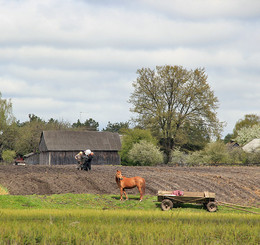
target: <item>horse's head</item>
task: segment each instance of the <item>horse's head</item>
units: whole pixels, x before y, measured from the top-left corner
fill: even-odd
[[[123,178],[121,171],[117,170],[116,177],[117,179],[122,180]]]

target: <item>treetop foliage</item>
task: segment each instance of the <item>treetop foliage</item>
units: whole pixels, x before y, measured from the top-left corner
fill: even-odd
[[[239,145],[243,146],[248,143],[254,139],[258,138],[259,140],[260,136],[260,123],[258,124],[256,124],[250,127],[244,127],[240,129],[237,133],[237,137],[235,139],[236,142],[240,144]]]
[[[11,100],[2,99],[2,95],[0,91],[0,131],[2,131],[5,127],[10,125],[15,121],[15,117],[13,116],[12,109],[12,105]]]
[[[102,130],[104,131],[115,132],[120,133],[127,129],[129,129],[129,127],[130,123],[128,122],[110,123],[112,122],[109,121],[106,128]]]
[[[179,136],[185,124],[187,125],[194,126],[200,123],[209,135],[213,135],[218,136],[222,129],[222,125],[218,120],[216,111],[218,107],[218,101],[210,87],[207,81],[207,76],[204,69],[200,68],[193,70],[188,70],[180,66],[167,66],[157,66],[155,70],[148,68],[144,68],[137,70],[137,79],[133,83],[134,91],[131,95],[129,101],[133,106],[130,110],[137,114],[136,122],[143,127],[150,129],[159,138],[163,139],[165,150],[169,154],[171,149],[176,145],[176,140]]]
[[[246,114],[243,119],[239,119],[236,123],[233,132],[233,136],[234,138],[238,136],[238,131],[242,129],[243,128],[249,128],[255,125],[259,125],[260,123],[260,116],[256,114]]]

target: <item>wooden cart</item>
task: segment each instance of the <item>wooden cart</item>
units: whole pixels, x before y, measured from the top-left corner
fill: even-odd
[[[208,191],[200,192],[185,192],[177,193],[180,195],[175,195],[176,191],[158,191],[158,202],[161,202],[161,208],[164,212],[165,211],[172,209],[175,205],[182,203],[195,203],[204,205],[205,208],[210,212],[215,212],[217,209],[217,205],[215,201],[215,193],[207,192]]]

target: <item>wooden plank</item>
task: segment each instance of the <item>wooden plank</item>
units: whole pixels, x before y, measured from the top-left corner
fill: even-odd
[[[183,196],[188,197],[204,197],[204,192],[184,192]]]
[[[205,198],[215,198],[215,193],[210,192],[206,191],[204,193]]]
[[[184,191],[183,193],[183,197],[200,197],[211,198],[215,198],[215,193],[210,192],[206,191],[202,192],[188,192]],[[157,194],[157,195],[161,196],[159,195],[166,196],[176,196],[174,195],[173,194],[174,191],[167,191],[159,190]]]
[[[172,195],[173,191],[165,191],[159,190],[158,193],[158,195]]]

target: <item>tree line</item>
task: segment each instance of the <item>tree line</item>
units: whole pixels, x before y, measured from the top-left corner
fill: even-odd
[[[236,140],[242,145],[249,141],[250,137],[260,138],[260,133],[258,130],[260,123],[260,116],[255,114],[245,115],[245,119],[240,119],[235,125],[233,134],[228,134],[222,142],[221,137],[221,133],[223,129],[224,123],[219,121],[217,116],[218,100],[208,82],[208,78],[204,68],[199,68],[192,70],[185,69],[181,66],[158,66],[154,69],[146,68],[137,69],[137,79],[132,83],[134,90],[131,95],[128,102],[132,105],[131,110],[136,116],[131,122],[130,128],[130,121],[113,123],[109,122],[107,126],[101,131],[119,132],[122,136],[122,149],[120,153],[122,162],[129,165],[149,165],[161,162],[167,163],[171,163],[181,155],[183,159],[188,156],[193,156],[194,162],[199,151],[201,160],[201,155],[210,153],[201,153],[209,148],[209,144],[216,142],[222,145],[232,140]],[[14,151],[16,155],[24,155],[31,152],[37,152],[41,132],[45,130],[99,130],[99,123],[90,117],[84,123],[79,120],[71,124],[67,122],[57,120],[52,118],[46,121],[33,114],[29,115],[28,121],[22,123],[16,120],[12,112],[12,105],[11,100],[2,99],[0,94],[0,155],[6,150],[10,150]],[[219,160],[215,156],[216,161],[223,161],[223,158]],[[220,146],[214,145],[218,150]],[[248,131],[254,130],[254,133]],[[185,161],[180,159],[177,161]]]
[[[61,120],[61,121],[51,118],[47,122],[34,114],[28,114],[28,120],[24,122],[17,121],[12,113],[12,104],[10,100],[3,99],[0,94],[0,137],[0,159],[2,159],[2,154],[7,150],[15,152],[11,155],[16,156],[23,156],[29,153],[37,153],[39,150],[39,142],[42,131],[53,130],[61,130],[98,131],[99,126],[98,122],[91,118],[85,120],[85,122],[80,122],[79,118],[75,123],[71,123]],[[127,122],[114,123],[108,122],[108,126],[101,131],[118,132],[120,129],[129,127],[129,123]]]

